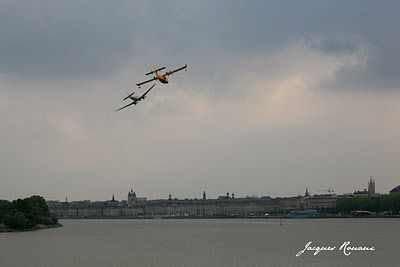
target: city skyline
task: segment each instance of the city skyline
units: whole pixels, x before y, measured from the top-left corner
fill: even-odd
[[[224,197],[228,195],[231,198],[260,198],[264,197],[281,198],[302,196],[335,195],[342,195],[363,194],[388,194],[391,192],[376,192],[375,187],[375,180],[371,175],[369,179],[365,188],[360,187],[348,192],[339,193],[331,188],[327,189],[311,190],[306,186],[302,194],[295,194],[282,196],[276,195],[270,195],[266,194],[256,195],[255,194],[249,195],[239,195],[234,192],[229,190],[224,193],[219,194],[215,195],[209,195],[204,189],[198,197],[196,194],[189,194],[192,195],[196,195],[193,197],[189,197],[179,194],[178,193],[179,197],[170,192],[165,196],[160,196],[153,198],[147,198],[146,193],[142,192],[138,192],[132,188],[127,193],[124,198],[122,193],[118,191],[118,194],[112,193],[110,198],[93,200],[89,199],[81,199],[77,200],[73,199],[68,199],[68,196],[66,196],[65,201],[108,201],[112,200],[119,201],[126,201],[127,197],[133,194],[139,198],[144,198],[148,200],[158,200],[177,199],[181,200],[186,199],[204,199],[205,195],[207,199],[217,199],[220,197]],[[48,200],[60,201],[64,201],[61,199],[50,199]],[[115,196],[122,196],[121,198],[115,197]],[[395,185],[391,190],[396,187]]]

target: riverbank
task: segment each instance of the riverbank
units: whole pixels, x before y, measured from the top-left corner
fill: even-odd
[[[52,225],[46,225],[40,224],[32,228],[30,228],[22,230],[7,228],[5,225],[1,224],[0,225],[0,233],[11,232],[22,232],[31,231],[47,229],[56,228],[62,227],[63,225],[59,223]]]
[[[64,217],[59,219],[66,220],[85,220],[89,219],[98,220],[98,219],[105,220],[115,220],[123,219],[132,220],[155,219],[189,219],[197,220],[208,219],[281,219],[279,218],[288,219],[322,219],[326,218],[333,219],[331,218],[343,219],[350,218],[348,219],[357,218],[395,218],[399,219],[400,215],[374,215],[366,216],[344,215],[329,215],[313,217],[292,217],[294,218],[289,217],[285,217],[282,215],[258,216],[197,216],[152,216],[138,216],[134,217],[120,216],[109,217],[109,216],[73,217]]]

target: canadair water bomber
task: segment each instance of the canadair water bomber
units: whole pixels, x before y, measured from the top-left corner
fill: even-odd
[[[132,92],[131,94],[126,93],[129,95],[122,100],[124,100],[128,99],[128,98],[132,100],[132,102],[116,110],[116,112],[120,110],[130,106],[134,104],[135,105],[142,100],[143,100],[147,97],[146,96],[150,91],[156,84],[153,84],[142,96],[138,97],[133,96],[133,94],[136,92]]]
[[[171,75],[176,72],[183,70],[186,70],[187,72],[187,64],[184,65],[184,66],[177,69],[171,71],[167,71],[167,72],[163,74],[159,74],[158,71],[164,70],[166,68],[164,67],[157,69],[156,69],[153,64],[152,68],[153,70],[145,74],[145,75],[149,75],[154,74],[154,76],[153,78],[140,83],[135,84],[140,88],[141,85],[148,83],[152,81],[156,81],[157,80],[164,84],[166,84],[169,82],[167,78],[167,76]]]

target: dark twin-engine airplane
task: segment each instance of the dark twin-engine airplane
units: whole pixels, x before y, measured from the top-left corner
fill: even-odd
[[[149,92],[156,84],[153,84],[142,96],[138,97],[133,96],[134,92],[130,94],[126,93],[129,95],[122,100],[125,100],[129,98],[133,101],[131,103],[116,110],[116,112],[130,106],[134,104],[135,105],[142,100],[144,100]]]

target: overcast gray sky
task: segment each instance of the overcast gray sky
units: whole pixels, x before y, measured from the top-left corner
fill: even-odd
[[[91,200],[109,200],[113,192],[118,200],[124,199],[131,188],[140,196],[146,196],[151,199],[172,197],[187,198],[201,197],[204,189],[211,199],[232,191],[238,197],[252,195],[289,196],[303,194],[306,187],[313,193],[324,193],[316,190],[334,189],[338,194],[366,188],[369,176],[375,177],[377,192],[386,193],[400,183],[400,72],[400,3],[396,1],[161,1],[6,1],[0,4],[0,199],[13,199],[38,194],[48,199]],[[152,64],[170,69],[188,64],[188,71],[171,76],[169,85],[158,84],[140,104],[116,113],[127,90],[143,93],[146,88],[137,89],[134,84],[144,79]]]

